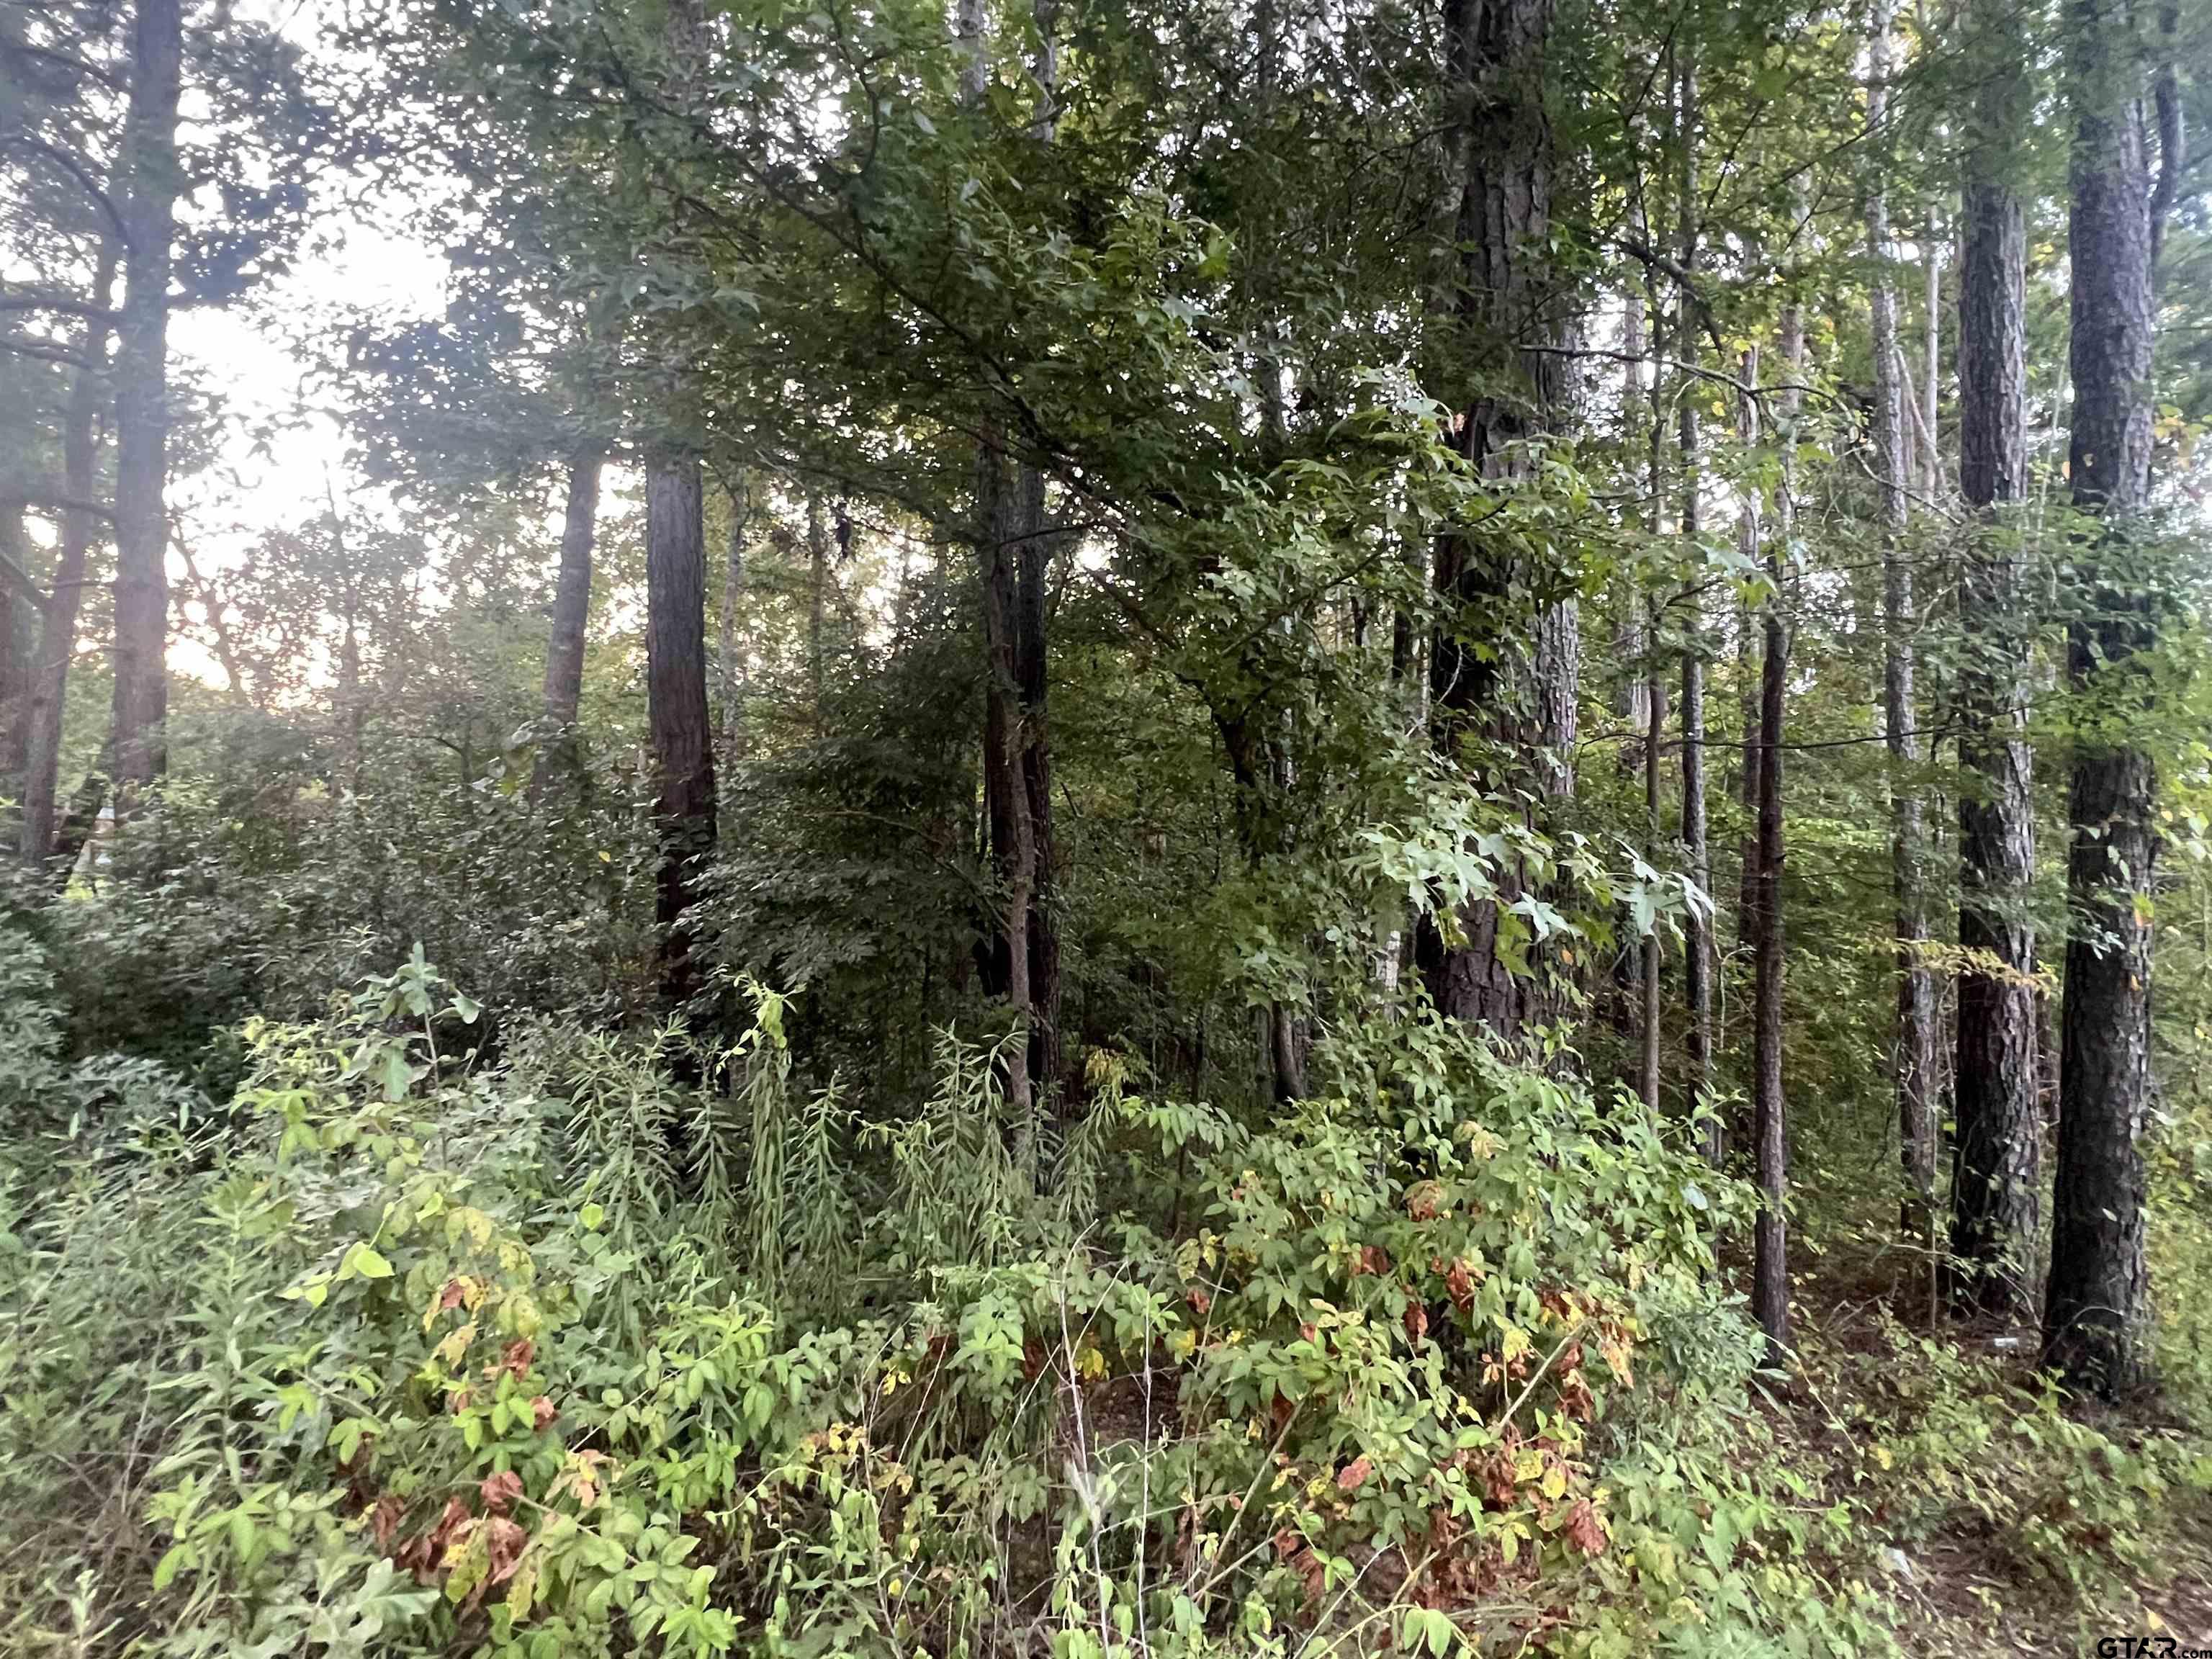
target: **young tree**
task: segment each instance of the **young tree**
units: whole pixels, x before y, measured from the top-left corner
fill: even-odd
[[[53,576],[43,617],[38,662],[31,690],[25,746],[23,799],[19,850],[27,866],[42,866],[53,850],[64,708],[91,552],[101,530],[97,506],[100,442],[96,424],[107,384],[106,357],[117,250],[112,237],[103,236],[92,296],[93,313],[79,326],[76,344],[78,356],[63,434],[64,504]]]
[[[1804,358],[1802,312],[1792,302],[1781,314],[1779,352],[1789,386],[1778,394],[1778,438],[1785,458],[1773,532],[1767,544],[1765,568],[1769,586],[1765,616],[1759,728],[1757,852],[1753,924],[1753,1127],[1755,1171],[1762,1200],[1754,1235],[1753,1312],[1766,1338],[1770,1364],[1778,1364],[1792,1343],[1787,1243],[1789,1148],[1783,1073],[1784,940],[1781,886],[1784,856],[1782,775],[1789,641],[1783,614],[1783,554],[1795,523],[1794,468],[1788,459],[1794,446]]]
[[[1697,162],[1701,125],[1694,47],[1685,42],[1676,44],[1675,136],[1680,152],[1676,348],[1682,360],[1685,383],[1677,399],[1680,501],[1680,531],[1693,570],[1684,605],[1685,625],[1681,700],[1681,835],[1688,878],[1705,893],[1711,889],[1706,779],[1705,647],[1698,539],[1702,521],[1699,422],[1688,381],[1695,378],[1699,356],[1695,287],[1700,255],[1702,203]],[[1713,942],[1706,913],[1693,905],[1684,916],[1685,988],[1689,1016],[1688,1096],[1694,1105],[1711,1084],[1713,1053],[1712,1004]],[[1713,1116],[1705,1151],[1717,1166],[1725,1152],[1720,1119]]]

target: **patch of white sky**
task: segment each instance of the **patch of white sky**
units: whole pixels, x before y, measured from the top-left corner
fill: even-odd
[[[362,313],[433,318],[444,313],[449,266],[443,249],[406,229],[404,200],[356,199],[355,192],[328,190],[319,201],[306,241],[284,272],[235,305],[179,309],[172,315],[168,344],[177,378],[203,388],[217,400],[218,420],[207,465],[173,474],[169,494],[173,513],[203,576],[234,568],[258,537],[307,521],[336,506],[343,514],[389,520],[392,509],[380,491],[367,489],[348,460],[350,440],[336,412],[334,388],[318,380],[317,331]],[[265,22],[309,53],[326,53],[338,0],[236,0],[239,15]],[[222,678],[213,652],[194,629],[173,641],[172,667],[216,684]],[[172,549],[172,584],[196,614],[203,609],[179,550]],[[425,192],[446,187],[442,179],[417,180]]]

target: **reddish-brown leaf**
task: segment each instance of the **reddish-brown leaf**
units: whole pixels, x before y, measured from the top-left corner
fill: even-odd
[[[521,1493],[524,1486],[520,1476],[513,1471],[503,1471],[488,1477],[480,1483],[479,1491],[486,1512],[495,1515],[505,1515]]]
[[[1462,1259],[1453,1261],[1445,1274],[1447,1292],[1455,1309],[1464,1316],[1471,1312],[1474,1300],[1475,1279],[1470,1265]]]
[[[1348,1492],[1357,1490],[1368,1478],[1371,1472],[1372,1465],[1370,1457],[1364,1453],[1338,1474],[1336,1482],[1340,1491]]]
[[[1571,1510],[1565,1530],[1568,1540],[1587,1556],[1594,1557],[1604,1552],[1609,1541],[1602,1523],[1588,1498],[1577,1501]]]
[[[528,1542],[528,1536],[523,1526],[501,1515],[491,1518],[487,1524],[486,1540],[488,1560],[487,1582],[495,1585],[504,1582],[512,1576]]]

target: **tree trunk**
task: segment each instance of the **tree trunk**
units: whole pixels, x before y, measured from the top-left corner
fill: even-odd
[[[1779,437],[1784,459],[1774,535],[1768,543],[1765,567],[1772,587],[1765,619],[1759,727],[1758,838],[1753,928],[1753,1125],[1756,1175],[1763,1201],[1755,1229],[1753,1312],[1767,1340],[1769,1364],[1779,1366],[1791,1343],[1787,1252],[1788,1144],[1783,1069],[1784,943],[1781,884],[1784,858],[1782,777],[1788,642],[1783,617],[1782,552],[1794,530],[1794,468],[1791,464],[1800,394],[1793,390],[1779,394]],[[1803,379],[1802,314],[1794,304],[1783,312],[1780,328],[1784,374],[1793,387]]]
[[[1892,873],[1898,958],[1897,1012],[1893,1037],[1893,1081],[1907,1195],[1903,1212],[1905,1230],[1914,1237],[1924,1233],[1933,1206],[1936,1167],[1935,1117],[1929,1092],[1935,1069],[1935,986],[1926,963],[1927,922],[1923,876],[1924,817],[1917,776],[1920,757],[1915,700],[1914,601],[1911,568],[1903,539],[1908,524],[1906,409],[1896,293],[1890,270],[1890,237],[1886,194],[1877,186],[1864,204],[1869,253],[1877,272],[1869,295],[1874,387],[1872,434],[1883,550],[1884,722],[1891,767]],[[1878,132],[1885,121],[1893,64],[1890,0],[1876,0],[1870,24],[1867,102],[1869,125]]]
[[[0,578],[0,795],[17,797],[28,747],[30,721],[46,602],[28,574],[29,538],[25,526],[26,503],[19,500],[0,502],[0,559],[6,562],[7,574]]]
[[[1921,388],[1922,405],[1921,490],[1931,504],[1938,498],[1942,487],[1942,468],[1939,441],[1941,360],[1942,270],[1942,226],[1936,209],[1930,205],[1923,233],[1925,307],[1924,356]]]
[[[1526,464],[1519,445],[1546,430],[1562,402],[1562,360],[1543,349],[1556,337],[1557,323],[1544,313],[1553,142],[1545,101],[1552,0],[1509,0],[1486,8],[1470,0],[1447,0],[1444,16],[1447,163],[1460,267],[1447,299],[1460,336],[1510,395],[1482,395],[1464,408],[1459,430],[1461,453],[1485,477],[1508,478]],[[1572,689],[1544,683],[1568,671],[1579,655],[1566,641],[1577,627],[1571,611],[1539,619],[1531,636],[1550,630],[1553,641],[1484,641],[1506,647],[1501,657],[1468,648],[1460,618],[1448,618],[1432,635],[1431,667],[1434,730],[1440,750],[1455,754],[1464,734],[1478,731],[1520,748],[1562,752],[1557,719],[1572,706]],[[1499,944],[1511,893],[1502,900],[1478,899],[1462,908],[1455,939],[1448,943],[1436,917],[1422,919],[1416,949],[1435,1005],[1447,1017],[1479,1022],[1503,1038],[1518,1036],[1529,1012],[1528,987],[1512,975]],[[1500,553],[1460,533],[1446,533],[1436,544],[1432,582],[1448,605],[1479,614],[1510,584]],[[1556,795],[1567,781],[1558,765],[1543,766],[1540,789]]]
[[[826,602],[830,577],[829,538],[819,492],[809,490],[806,505],[807,577],[807,680],[809,717],[817,732],[821,726],[825,667]]]
[[[66,412],[63,441],[64,485],[70,503],[63,511],[61,533],[42,634],[36,678],[33,687],[26,747],[23,811],[18,850],[27,865],[41,866],[53,849],[64,715],[89,555],[99,533],[99,519],[90,507],[97,489],[99,452],[97,418],[106,387],[105,368],[109,327],[104,317],[88,319],[79,334],[78,352],[83,362],[76,373]],[[103,314],[111,306],[118,252],[112,242],[104,242],[92,295],[94,308]]]
[[[978,578],[982,609],[986,672],[983,783],[993,866],[1000,897],[998,959],[1002,993],[1026,1032],[1035,1021],[1031,968],[1031,913],[1036,898],[1036,843],[1023,750],[1018,543],[1029,516],[1021,498],[1035,471],[1011,468],[994,433],[978,447],[976,498]],[[1007,1101],[1019,1121],[1028,1122],[1036,1103],[1027,1038],[1008,1052],[1006,1084]]]
[[[176,141],[182,64],[180,0],[137,0],[126,141],[130,185],[124,212],[129,232],[117,364],[116,583],[114,602],[114,680],[112,743],[118,812],[129,813],[166,767],[167,581],[166,488],[167,428],[167,329],[179,169]]]
[[[724,767],[733,769],[744,748],[744,672],[738,641],[738,621],[744,580],[745,540],[750,511],[750,483],[741,470],[728,493],[730,524],[719,614],[717,665],[720,678],[722,755]]]
[[[544,677],[542,706],[544,731],[531,785],[532,799],[538,800],[554,771],[577,772],[580,760],[575,729],[579,714],[592,586],[597,512],[604,457],[596,447],[580,449],[568,463],[559,567]]]
[[[656,921],[659,932],[660,997],[666,1007],[679,1008],[698,993],[702,981],[693,949],[691,911],[716,842],[716,802],[706,671],[704,628],[705,554],[701,469],[695,457],[659,456],[650,464],[647,483],[647,679],[649,721],[656,770],[655,824],[659,851],[656,875]]]
[[[1681,474],[1680,532],[1693,564],[1686,611],[1680,723],[1682,737],[1681,834],[1689,877],[1703,894],[1711,890],[1705,771],[1705,643],[1697,539],[1701,529],[1699,433],[1696,407],[1686,383],[1678,401],[1678,435]],[[1700,123],[1695,64],[1686,58],[1678,72],[1678,136],[1681,149],[1679,258],[1685,276],[1678,299],[1676,349],[1686,366],[1695,368],[1698,349],[1690,280],[1698,267],[1699,246],[1697,149]],[[1692,906],[1684,918],[1686,958],[1685,989],[1689,1017],[1689,1096],[1693,1109],[1701,1103],[1711,1080],[1713,1042],[1711,1000],[1712,943],[1708,915]],[[1704,1151],[1717,1166],[1725,1153],[1721,1121],[1717,1115],[1708,1121]]]
[[[1738,950],[1747,951],[1753,949],[1752,924],[1758,856],[1758,783],[1760,754],[1757,735],[1760,714],[1761,681],[1753,670],[1759,660],[1757,641],[1763,640],[1763,625],[1747,604],[1738,605],[1739,728],[1742,738],[1739,777],[1740,798],[1747,827],[1740,848],[1740,882],[1737,910]],[[1759,350],[1754,343],[1740,358],[1739,380],[1746,389],[1737,398],[1737,438],[1747,458],[1754,453],[1759,441]],[[1743,489],[1737,526],[1739,555],[1747,569],[1759,557],[1761,546],[1761,501],[1756,488]]]
[[[1028,1033],[1028,1042],[1008,1060],[1007,1097],[1019,1119],[1029,1121],[1040,1091],[1050,1093],[1060,1082],[1060,947],[1052,902],[1054,867],[1047,696],[1048,680],[1048,586],[1053,538],[1047,527],[1045,480],[1035,464],[1010,461],[1003,438],[993,426],[978,448],[975,537],[986,656],[983,782],[994,873],[1002,896],[992,977]],[[1056,5],[1040,0],[1033,13],[1041,46],[1030,70],[1043,104],[1029,136],[1040,143],[1053,140],[1057,71]],[[973,50],[962,82],[964,102],[980,104],[988,79],[981,0],[960,0],[955,28]]]
[[[1659,651],[1664,615],[1658,601],[1652,601],[1646,624],[1648,660],[1644,703],[1646,720],[1644,750],[1646,860],[1655,870],[1662,866],[1661,812],[1662,741],[1668,696]],[[1656,927],[1643,940],[1643,994],[1641,1093],[1647,1109],[1656,1113],[1661,1103],[1663,1066],[1662,941]],[[1665,434],[1662,420],[1662,371],[1655,361],[1650,383],[1650,418],[1646,433],[1648,532],[1655,541],[1662,533]],[[1655,287],[1647,271],[1646,281],[1656,358],[1665,352],[1664,327]]]
[[[2124,742],[2125,716],[2102,708],[2077,738],[2069,801],[2069,897],[2073,925],[2065,957],[2059,1137],[2045,1334],[2047,1357],[2072,1385],[2115,1395],[2142,1382],[2148,1369],[2144,1239],[2146,1174],[2140,1140],[2149,1105],[2149,1001],[2153,937],[2148,911],[2154,849],[2153,766],[2149,754]],[[2121,526],[2147,504],[2152,441],[2153,228],[2141,69],[2124,10],[2109,0],[2073,0],[2066,53],[2075,125],[2071,162],[2072,374],[2075,392],[2069,464],[2075,506],[2105,519],[2107,532],[2090,562],[2100,580],[2093,614],[2071,626],[2069,675],[2075,687],[2106,692],[2135,678],[2135,656],[2153,643],[2154,626],[2140,580],[2108,567],[2124,553]]]
[[[2039,1220],[2041,1123],[2037,1062],[2036,943],[2029,908],[2035,867],[2032,751],[2022,739],[2032,630],[2021,619],[2018,572],[1999,516],[2027,496],[2024,220],[2010,165],[2024,137],[2029,87],[2007,12],[1984,0],[1970,15],[1970,50],[1979,67],[1978,93],[1969,127],[1959,280],[1960,495],[1978,520],[1966,544],[1960,590],[1960,661],[1956,699],[1961,781],[1958,813],[1961,857],[1959,939],[1964,957],[1958,983],[1950,1275],[1953,1305],[2011,1322],[2033,1316],[2035,1297],[2027,1270]]]

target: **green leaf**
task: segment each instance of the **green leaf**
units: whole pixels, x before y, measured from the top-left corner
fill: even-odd
[[[349,1249],[337,1273],[338,1279],[357,1277],[370,1279],[391,1279],[394,1271],[389,1261],[366,1242],[356,1243]]]

